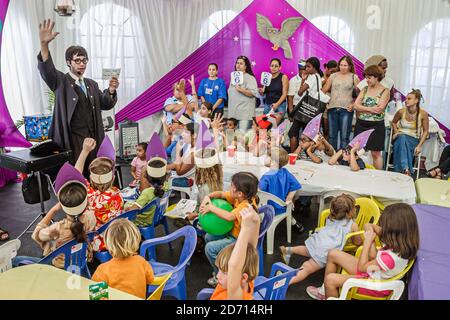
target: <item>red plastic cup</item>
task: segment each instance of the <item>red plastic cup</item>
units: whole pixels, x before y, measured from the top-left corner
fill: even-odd
[[[295,165],[297,160],[298,155],[294,153],[290,154],[289,155],[289,164],[291,165]]]
[[[234,146],[229,146],[227,147],[228,157],[230,157],[231,158],[235,156],[236,147]]]

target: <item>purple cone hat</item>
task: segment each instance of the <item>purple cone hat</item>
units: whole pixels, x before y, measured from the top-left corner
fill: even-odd
[[[312,140],[314,140],[316,137],[320,132],[320,127],[321,123],[322,113],[321,113],[311,120],[305,128],[303,132],[303,134]]]
[[[174,120],[175,120],[185,125],[186,125],[193,122],[192,121],[187,115],[186,112],[186,107],[184,107],[174,116]]]
[[[103,174],[96,174],[92,172],[92,168],[90,171],[90,177],[91,181],[97,184],[104,184],[109,183],[113,180],[114,176],[114,172],[116,155],[115,149],[111,141],[107,135],[105,137],[97,152],[97,158],[91,163],[90,168],[96,164],[97,159],[107,159],[112,161],[112,168],[113,168],[110,172]]]
[[[59,200],[59,195],[61,190],[66,186],[70,184],[75,183],[79,184],[86,188],[87,188],[87,184],[86,180],[80,172],[74,167],[67,162],[63,166],[60,170],[55,180],[54,185],[55,191]],[[68,207],[62,206],[65,213],[72,216],[77,216],[83,213],[87,206],[88,202],[87,193],[86,198],[83,203],[78,206],[74,207]]]
[[[147,171],[148,175],[154,178],[160,178],[164,177],[167,173],[166,174],[167,160],[167,154],[163,144],[158,134],[154,133],[150,140],[148,145],[146,154],[147,166]],[[159,166],[152,166],[152,162],[156,160],[160,160],[159,161],[164,163],[163,167]]]
[[[280,135],[284,135],[285,131],[286,133],[286,128],[288,121],[289,120],[287,120],[283,122],[278,126],[278,130]]]
[[[365,131],[356,136],[349,144],[349,146],[353,148],[354,147],[356,143],[359,143],[360,149],[364,149],[371,135],[374,131],[374,129],[370,129],[370,130]]]
[[[195,163],[198,168],[210,168],[219,163],[219,157],[216,143],[207,126],[203,120],[200,125],[199,134],[196,141],[195,150]]]

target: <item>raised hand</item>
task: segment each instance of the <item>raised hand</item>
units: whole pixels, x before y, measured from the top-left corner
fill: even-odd
[[[90,138],[86,138],[83,143],[83,151],[89,153],[94,150],[96,146],[96,142],[95,139]]]
[[[53,32],[54,26],[55,26],[55,22],[50,19],[49,19],[44,21],[44,22],[39,24],[39,35],[41,44],[43,44],[47,45],[56,38],[59,34],[59,32]]]
[[[193,74],[190,79],[188,81],[191,87],[194,88],[195,86],[195,78]]]
[[[185,79],[181,79],[177,86],[177,88],[178,90],[184,93],[186,88],[186,83]]]
[[[213,121],[211,123],[211,128],[216,129],[214,130],[219,130],[222,125],[224,125],[223,119],[223,115],[221,114],[215,114]]]
[[[241,223],[241,227],[243,228],[252,229],[258,227],[260,220],[258,215],[254,209],[249,205],[248,207],[240,211],[241,219],[242,217]]]
[[[110,93],[114,94],[118,88],[120,84],[117,78],[115,77],[114,77],[110,80],[109,85],[109,89]]]

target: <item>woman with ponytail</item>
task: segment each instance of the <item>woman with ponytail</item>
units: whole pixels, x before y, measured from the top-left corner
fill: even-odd
[[[59,172],[55,182],[55,189],[59,203],[53,207],[36,227],[32,235],[32,239],[39,244],[43,251],[43,257],[51,253],[64,244],[74,239],[79,243],[83,243],[87,241],[87,233],[94,230],[96,223],[96,218],[93,212],[89,210],[88,201],[88,197],[87,182],[80,172],[68,163],[66,163]],[[41,258],[31,257],[17,257],[13,259],[13,267],[20,266],[20,263],[25,260],[34,262],[38,262]],[[60,255],[53,260],[53,266],[60,268],[64,268],[64,256]],[[64,219],[55,223],[51,223],[55,216],[60,210],[64,211],[66,215]],[[88,246],[89,250],[88,255],[89,259],[92,256],[90,246]]]
[[[405,107],[396,113],[392,122],[393,138],[394,171],[403,173],[409,176],[413,175],[414,167],[414,156],[417,156],[421,153],[422,147],[428,136],[429,130],[429,120],[427,112],[421,108],[420,103],[422,99],[422,95],[420,90],[414,89],[406,96]]]

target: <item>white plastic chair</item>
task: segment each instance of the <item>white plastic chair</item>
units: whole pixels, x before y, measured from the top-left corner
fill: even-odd
[[[171,177],[169,180],[169,189],[171,190],[180,192],[181,196],[181,199],[190,199],[193,191],[192,187],[178,187],[172,186],[172,182],[174,178],[175,177]]]
[[[341,290],[339,298],[330,297],[328,300],[347,300],[347,296],[350,289],[355,288],[362,288],[366,289],[379,291],[383,291],[387,290],[392,291],[392,295],[390,296],[390,300],[399,300],[402,295],[405,286],[404,282],[400,280],[396,280],[384,282],[373,280],[361,279],[351,278],[346,280]]]
[[[356,199],[357,198],[361,197],[361,195],[351,192],[340,190],[333,190],[331,191],[325,192],[324,194],[320,195],[319,200],[319,208],[318,215],[317,226],[319,226],[321,213],[326,209],[325,206],[325,200],[331,198],[344,194],[347,194],[351,196]]]
[[[21,243],[19,239],[14,239],[0,246],[0,273],[2,273],[12,268],[12,259],[17,256],[17,253],[21,245]]]
[[[282,214],[275,215],[272,223],[268,230],[266,235],[267,241],[267,254],[273,254],[274,240],[274,236],[277,225],[286,218],[287,234],[287,242],[291,243],[292,218],[292,212],[294,207],[292,203],[287,204],[279,198],[269,193],[261,191],[258,191],[258,196],[260,200],[260,206],[267,205],[269,200],[271,201],[279,205],[279,206],[286,207],[286,212]]]

